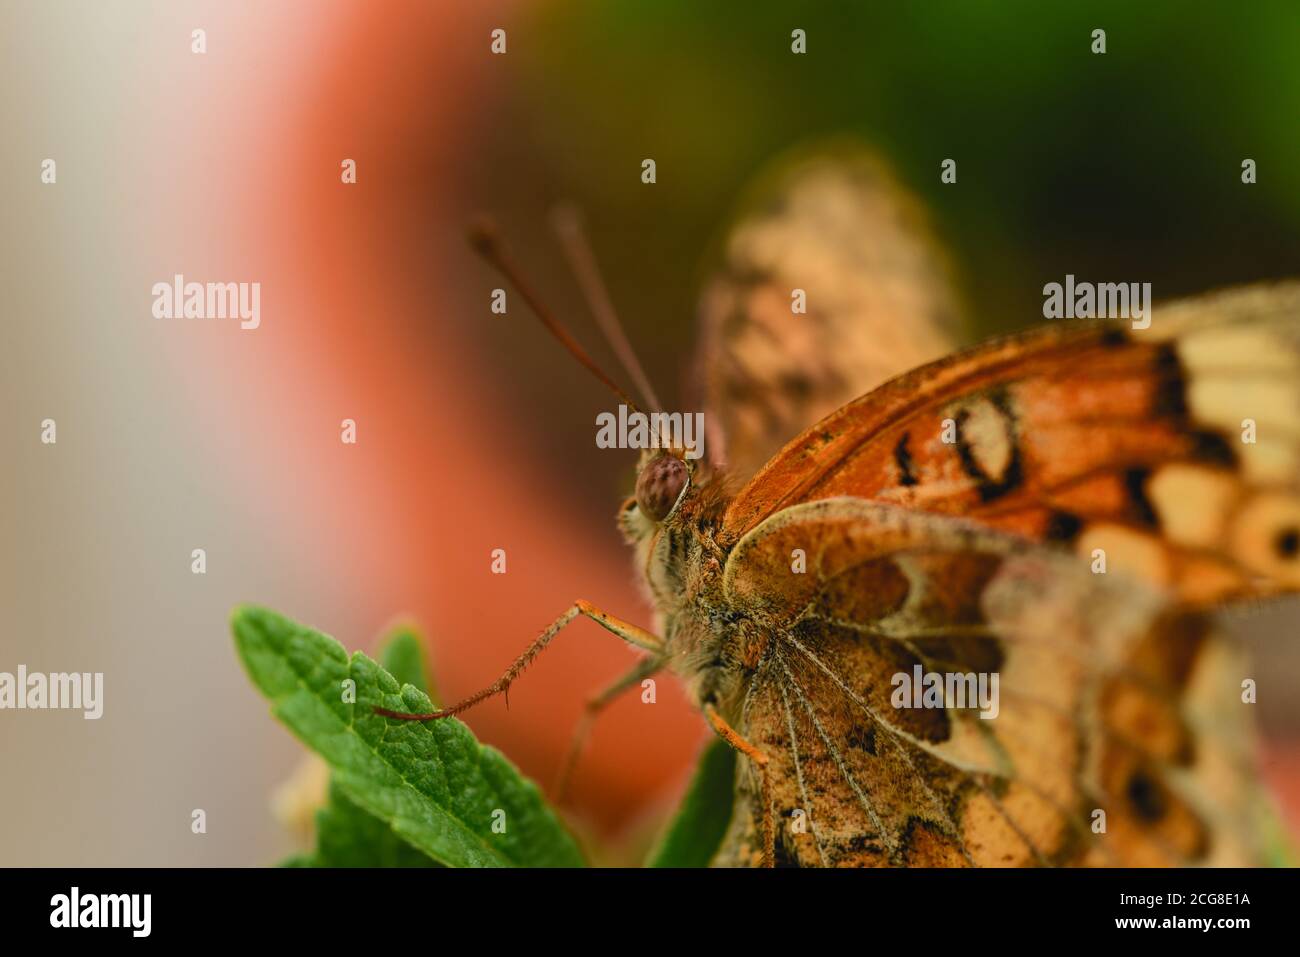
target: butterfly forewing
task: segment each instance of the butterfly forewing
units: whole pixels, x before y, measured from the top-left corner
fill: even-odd
[[[934,513],[963,515],[1038,540],[1059,541],[1091,560],[1100,548],[1109,566],[1168,587],[1191,603],[1300,586],[1300,319],[1300,284],[1286,284],[1224,293],[1156,309],[1150,330],[1138,331],[1102,323],[1043,327],[915,370],[841,408],[797,437],[736,496],[724,520],[723,540],[735,540],[764,518],[793,503],[851,494]]]

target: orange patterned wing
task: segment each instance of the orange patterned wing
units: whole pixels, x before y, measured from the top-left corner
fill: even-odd
[[[1061,551],[967,521],[851,498],[829,498],[787,508],[750,531],[732,550],[724,571],[724,594],[734,606],[748,608],[769,637],[737,708],[740,731],[769,758],[778,862],[806,866],[937,866],[1257,864],[1267,859],[1266,809],[1254,781],[1248,751],[1251,708],[1239,700],[1241,666],[1199,620],[1173,609],[1162,595],[1125,576],[1097,575]],[[750,865],[758,859],[762,822],[757,776],[740,775],[733,824],[717,863]],[[921,672],[959,681],[923,709],[896,697],[900,678]],[[792,567],[791,556],[802,552],[806,565]]]
[[[777,164],[774,172],[752,190],[728,236],[713,277],[702,294],[697,379],[703,389],[710,459],[743,481],[804,428],[894,375],[951,352],[959,319],[945,261],[928,229],[922,208],[891,176],[882,162],[864,149],[846,147],[822,150]]]
[[[826,417],[792,441],[739,492],[726,512],[720,541],[730,546],[761,521],[794,504],[847,495],[895,504],[930,513],[959,515],[1036,540],[1067,543],[1084,556],[1168,589],[1190,604],[1205,605],[1232,597],[1296,590],[1300,576],[1300,282],[1242,288],[1155,308],[1145,331],[1107,322],[1054,324],[978,347],[896,378]]]

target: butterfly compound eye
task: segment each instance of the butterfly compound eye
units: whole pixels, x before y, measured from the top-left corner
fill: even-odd
[[[664,454],[650,461],[641,469],[637,479],[635,497],[638,505],[644,513],[656,522],[661,521],[669,514],[679,498],[687,480],[687,467],[681,460],[671,455]]]

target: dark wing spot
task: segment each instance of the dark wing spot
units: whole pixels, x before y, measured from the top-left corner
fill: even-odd
[[[1079,517],[1071,513],[1063,511],[1053,511],[1049,517],[1044,532],[1045,538],[1049,541],[1067,543],[1071,542],[1075,539],[1082,528],[1083,522]]]
[[[1114,348],[1125,345],[1130,341],[1130,337],[1126,331],[1120,328],[1114,327],[1109,327],[1102,334],[1100,338],[1100,344],[1105,347],[1110,348]]]
[[[1154,781],[1145,770],[1137,770],[1129,778],[1125,790],[1129,804],[1137,816],[1146,823],[1156,823],[1166,814],[1167,803],[1158,783]]]
[[[847,742],[850,746],[861,750],[873,756],[877,754],[876,745],[876,734],[874,725],[865,725],[854,723],[847,735]]]
[[[1278,531],[1274,539],[1274,549],[1279,558],[1286,560],[1294,560],[1300,552],[1300,531],[1295,525]]]
[[[1200,462],[1228,467],[1234,467],[1237,463],[1237,456],[1225,438],[1217,433],[1206,431],[1196,431],[1189,434],[1192,445],[1191,452],[1193,458]]]
[[[1004,652],[1000,642],[994,638],[964,636],[914,639],[914,644],[930,668],[936,670],[978,674],[999,671],[1005,660]]]
[[[899,485],[904,486],[913,486],[919,483],[914,471],[914,464],[908,446],[910,436],[905,431],[894,448],[894,456],[899,475]]]
[[[1124,478],[1125,486],[1129,499],[1131,516],[1142,524],[1151,527],[1158,527],[1159,521],[1153,506],[1148,497],[1145,486],[1151,470],[1144,468],[1137,468],[1126,471]]]
[[[1186,378],[1181,362],[1173,346],[1166,344],[1160,348],[1154,362],[1154,368],[1157,379],[1157,383],[1152,412],[1157,416],[1171,418],[1179,422],[1184,422],[1188,416]]]
[[[785,828],[777,827],[774,842],[774,859],[773,863],[775,868],[797,868],[801,866],[797,855],[797,849],[792,838],[788,839]],[[792,817],[792,813],[788,812],[783,816]],[[761,824],[758,831],[761,835]]]

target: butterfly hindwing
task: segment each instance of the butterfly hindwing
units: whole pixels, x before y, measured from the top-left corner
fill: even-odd
[[[1062,552],[966,521],[850,498],[835,498],[788,508],[751,531],[732,551],[724,574],[727,595],[740,604],[768,595],[760,615],[772,632],[741,708],[744,733],[771,758],[781,859],[803,865],[947,865],[1247,863],[1261,856],[1249,822],[1257,800],[1246,768],[1233,765],[1241,750],[1242,708],[1225,706],[1236,684],[1222,645],[1203,625],[1176,612],[1158,592],[1121,576],[1100,576]],[[753,769],[742,769],[735,821],[722,861],[751,863],[759,824]],[[971,697],[936,707],[898,707],[898,676],[962,675],[954,691]],[[1207,725],[1201,703],[1214,700],[1232,717],[1222,726]],[[979,698],[979,676],[998,675],[991,697]],[[1226,772],[1239,784],[1215,782]]]

